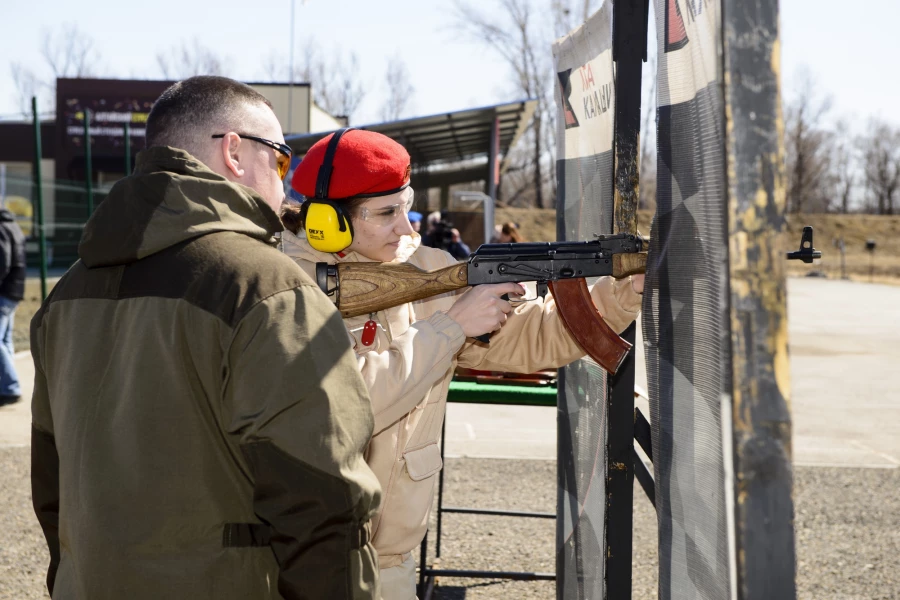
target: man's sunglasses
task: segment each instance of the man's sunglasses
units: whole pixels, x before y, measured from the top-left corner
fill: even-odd
[[[248,139],[260,143],[269,147],[276,151],[275,153],[278,177],[283,180],[290,168],[291,164],[292,152],[291,148],[287,145],[263,138],[238,133],[239,138]],[[226,134],[215,134],[211,138],[224,138]]]

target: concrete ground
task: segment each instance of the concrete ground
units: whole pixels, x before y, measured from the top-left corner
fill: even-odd
[[[900,467],[900,287],[811,278],[788,279],[788,325],[791,360],[791,377],[795,464],[799,466]],[[548,407],[512,407],[450,403],[447,409],[447,456],[556,459],[556,410]],[[30,352],[18,352],[15,360],[24,387],[23,400],[11,406],[0,407],[0,446],[29,445],[31,417],[29,401],[34,373]],[[647,389],[643,345],[639,337],[637,345],[637,386]]]
[[[793,278],[788,280],[789,339],[792,386],[793,448],[796,466],[897,467],[900,463],[900,287],[813,278]],[[554,407],[510,407],[487,405],[449,404],[448,408],[446,452],[448,456],[556,459],[556,417]],[[646,390],[643,348],[638,327],[636,385]],[[641,409],[649,416],[645,403]]]
[[[0,447],[17,446],[26,446],[30,444],[31,421],[30,400],[33,388],[34,368],[30,351],[16,352],[15,359],[16,367],[22,389],[22,400],[12,405],[0,406]]]
[[[796,466],[900,467],[900,287],[813,278],[788,279],[789,339],[792,382],[793,449]],[[448,405],[446,455],[452,456],[556,459],[556,417],[555,408],[452,404]],[[24,389],[22,402],[0,408],[0,446],[28,445],[30,437],[30,397],[34,371],[29,352],[19,352],[16,361]],[[637,385],[646,390],[643,344],[638,338]]]
[[[820,279],[790,279],[788,288],[795,471],[794,486],[798,600],[897,599],[900,547],[900,530],[897,526],[900,439],[900,288]],[[450,404],[447,412],[447,455],[474,459],[447,459],[446,505],[552,512],[556,497],[556,409]],[[12,534],[0,546],[0,598],[47,599],[43,580],[47,562],[46,547],[31,508],[29,482],[30,394],[34,370],[27,351],[16,357],[26,399],[0,410],[0,525]],[[446,514],[442,556],[443,568],[554,570],[555,532],[552,520],[494,517]],[[656,516],[636,485],[634,511],[633,598],[656,598]],[[511,598],[518,600],[548,600],[557,597],[552,583],[442,578],[437,597],[444,600]],[[645,386],[642,345],[638,343],[638,385]]]

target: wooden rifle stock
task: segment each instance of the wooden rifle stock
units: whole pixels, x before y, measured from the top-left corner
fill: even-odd
[[[406,263],[362,263],[342,263],[337,266],[337,306],[343,317],[349,317],[372,313],[391,307],[453,291],[467,286],[467,263],[461,263],[440,269],[426,271]]]

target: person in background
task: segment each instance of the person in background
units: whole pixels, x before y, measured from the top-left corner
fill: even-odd
[[[13,337],[15,312],[24,295],[26,273],[25,250],[25,237],[17,222],[14,214],[4,207],[0,207],[0,406],[14,403],[20,400],[21,391],[19,378],[15,367]]]
[[[270,102],[250,87],[228,78],[201,76],[174,83],[154,103],[146,124],[147,149],[138,154],[134,174],[117,182],[86,224],[78,250],[80,258],[56,285],[32,321],[31,348],[36,371],[32,412],[32,499],[49,547],[48,589],[52,598],[95,600],[117,599],[268,600],[316,599],[369,600],[378,598],[378,562],[369,534],[381,487],[362,456],[374,430],[371,403],[338,311],[311,279],[275,247],[275,234],[284,229],[278,217],[291,153]]]
[[[409,216],[410,225],[415,232],[421,234],[421,223],[423,215],[421,213],[414,211],[410,211],[408,216]]]
[[[500,229],[498,240],[501,243],[520,243],[525,241],[520,233],[516,224],[512,222],[506,222]]]
[[[446,250],[448,252],[455,258],[459,260],[466,260],[471,253],[470,248],[461,240],[461,236],[459,230],[455,228],[451,228],[451,241]]]
[[[436,246],[436,233],[437,233],[442,220],[440,211],[433,211],[426,217],[426,225],[424,234],[421,234],[422,236],[421,244],[425,246],[434,247]]]

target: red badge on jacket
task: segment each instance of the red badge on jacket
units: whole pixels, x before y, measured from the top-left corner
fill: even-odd
[[[377,327],[376,322],[370,319],[366,322],[364,326],[363,331],[361,338],[361,343],[367,347],[372,345],[375,339]]]

